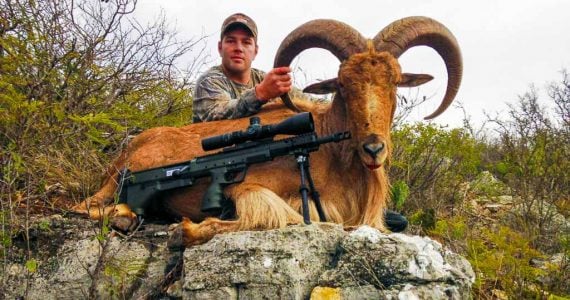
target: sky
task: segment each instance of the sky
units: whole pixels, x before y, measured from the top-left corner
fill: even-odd
[[[321,18],[338,20],[349,24],[367,38],[372,38],[385,26],[398,19],[410,16],[428,16],[444,24],[455,36],[461,48],[464,65],[463,80],[455,101],[462,104],[475,126],[480,126],[486,118],[484,112],[500,116],[506,113],[506,102],[515,103],[519,96],[530,90],[531,83],[537,88],[546,103],[546,84],[562,80],[561,69],[570,69],[570,0],[505,0],[501,1],[489,0],[470,1],[400,0],[353,1],[323,0],[302,1],[298,0],[278,1],[245,0],[239,1],[215,0],[143,0],[138,2],[136,13],[138,20],[152,19],[160,13],[164,14],[168,22],[185,38],[205,37],[205,53],[209,55],[207,67],[219,64],[220,60],[217,50],[221,24],[226,17],[237,12],[242,12],[254,19],[258,27],[259,52],[252,66],[267,71],[272,67],[274,55],[283,38],[298,26],[311,20]],[[432,97],[430,101],[412,111],[410,121],[421,120],[438,106],[445,92],[447,79],[444,63],[434,50],[421,46],[410,49],[398,59],[404,72],[432,74],[435,79],[417,89],[399,89],[400,94],[409,96],[422,95]],[[331,53],[321,49],[308,49],[292,62],[294,84],[301,88],[308,84],[337,76],[339,62]],[[453,106],[433,121],[439,124],[460,127],[464,115],[462,109]]]

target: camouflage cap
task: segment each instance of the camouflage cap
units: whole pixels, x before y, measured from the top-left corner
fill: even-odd
[[[244,14],[240,13],[235,13],[226,18],[222,25],[220,39],[222,39],[225,33],[232,27],[236,25],[240,25],[248,29],[251,33],[255,40],[257,41],[257,27],[255,23],[251,18]]]

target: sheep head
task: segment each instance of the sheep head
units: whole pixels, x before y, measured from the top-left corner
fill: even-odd
[[[430,119],[439,115],[450,105],[456,94],[461,81],[462,67],[461,55],[455,38],[444,26],[432,19],[424,17],[410,17],[393,22],[378,33],[374,39],[368,41],[349,25],[333,20],[316,20],[303,24],[292,32],[285,38],[277,52],[274,65],[279,66],[289,65],[296,55],[306,49],[315,47],[327,49],[341,61],[337,78],[326,80],[309,86],[303,90],[309,93],[325,93],[336,92],[331,108],[336,116],[334,123],[341,130],[349,129],[352,134],[352,143],[364,165],[371,170],[379,168],[390,155],[390,130],[396,106],[397,86],[406,87],[418,86],[432,79],[431,75],[402,73],[397,58],[412,46],[424,45],[435,49],[445,62],[448,73],[448,83],[446,93],[442,102],[435,112],[425,118]],[[286,94],[281,99],[291,109],[298,110]]]

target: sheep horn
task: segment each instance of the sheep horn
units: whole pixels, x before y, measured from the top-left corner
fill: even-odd
[[[366,40],[362,35],[349,25],[338,21],[325,19],[317,19],[301,25],[290,33],[282,42],[276,54],[274,62],[274,67],[289,66],[292,61],[298,54],[307,49],[312,48],[322,48],[328,50],[342,62],[352,54],[364,51],[366,44]],[[300,111],[292,102],[288,94],[283,94],[281,98],[285,105],[289,108],[295,111]]]
[[[394,22],[382,29],[373,39],[375,47],[377,51],[387,51],[397,58],[411,47],[423,45],[433,48],[442,58],[445,62],[448,75],[448,82],[445,95],[439,107],[431,114],[425,117],[425,119],[431,119],[436,117],[445,111],[455,98],[461,82],[463,66],[460,49],[456,40],[452,33],[442,24],[428,17],[407,17]]]

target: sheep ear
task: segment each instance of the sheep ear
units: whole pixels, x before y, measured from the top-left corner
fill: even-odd
[[[406,73],[402,73],[402,77],[401,81],[398,85],[398,87],[415,87],[421,85],[430,81],[434,78],[434,77],[428,74],[418,74]]]
[[[304,88],[303,91],[304,93],[321,94],[327,94],[336,92],[338,87],[337,80],[337,78],[331,78],[333,79],[328,79],[323,81],[312,84]]]

